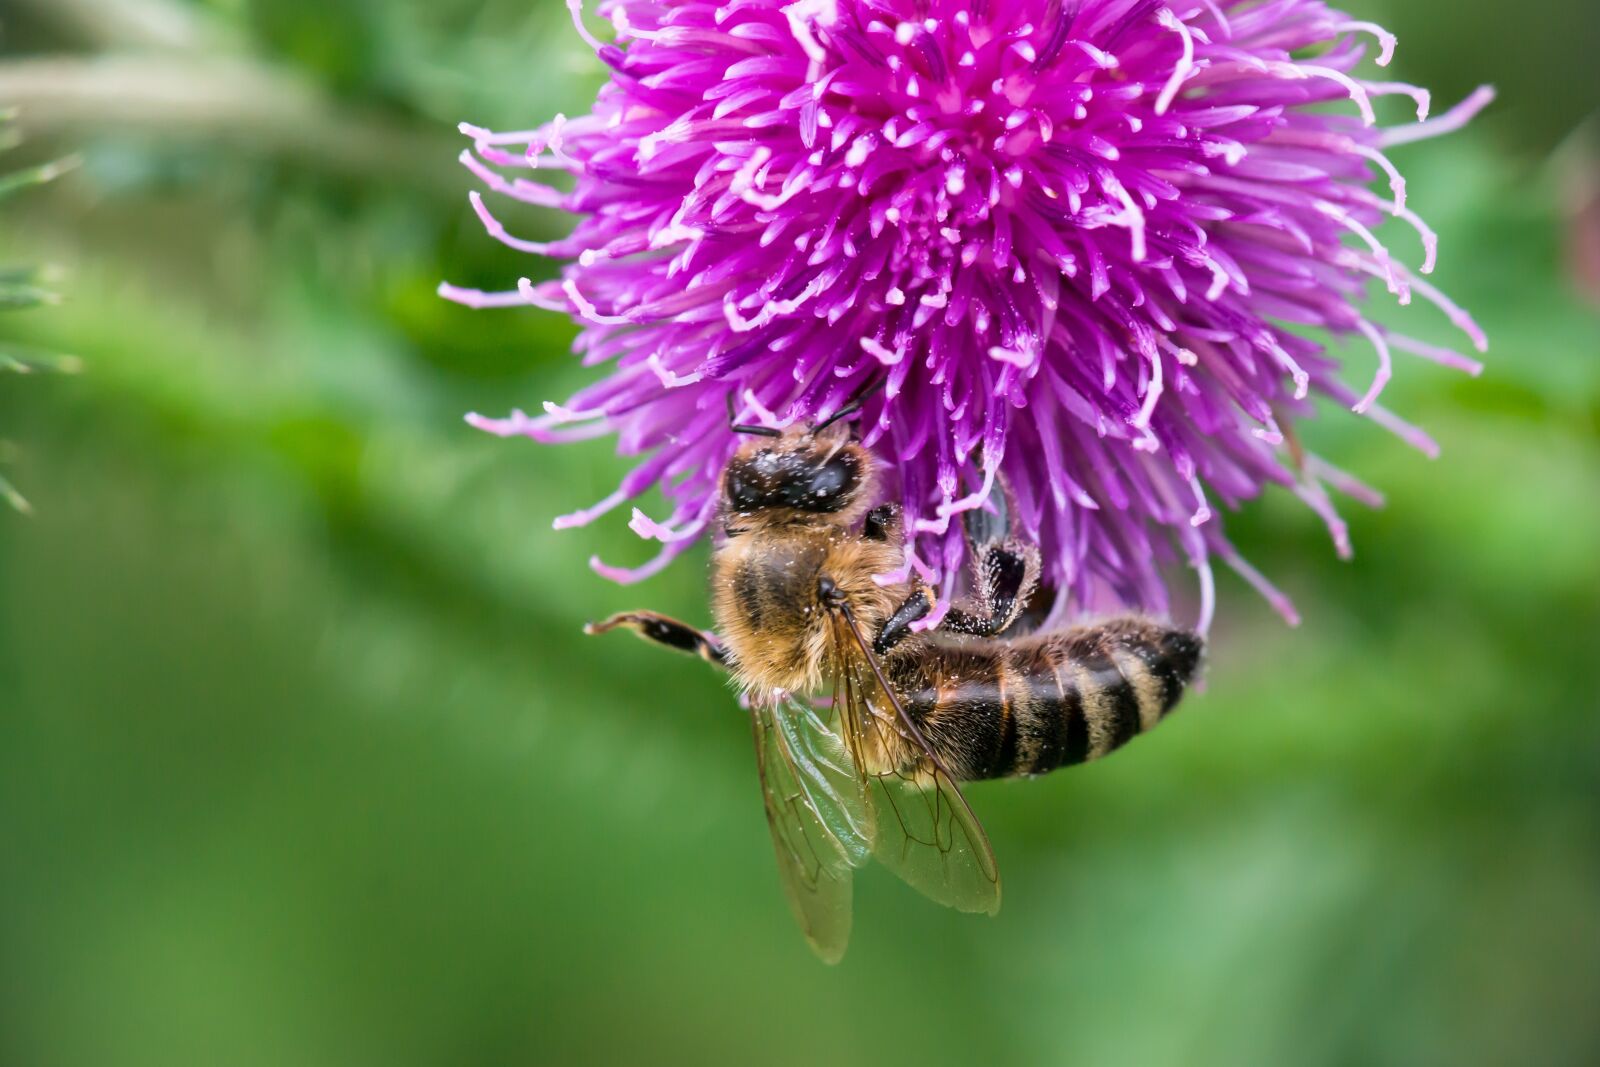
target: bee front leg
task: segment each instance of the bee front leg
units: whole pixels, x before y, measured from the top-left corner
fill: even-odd
[[[584,633],[592,635],[604,633],[617,628],[631,629],[644,639],[664,645],[678,651],[695,655],[718,667],[726,668],[727,664],[725,652],[715,634],[697,629],[684,622],[652,612],[641,611],[618,614],[598,623],[591,622],[584,626]]]
[[[863,529],[863,536],[870,540],[885,543],[898,540],[902,536],[903,520],[900,506],[893,503],[885,503],[874,507],[866,516]]]
[[[926,616],[932,608],[936,595],[931,588],[924,586],[917,589],[887,619],[873,641],[874,652],[881,656],[885,654],[911,633],[910,626]]]

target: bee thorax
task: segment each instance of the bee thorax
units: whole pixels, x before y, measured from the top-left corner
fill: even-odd
[[[839,605],[847,605],[862,626],[876,628],[892,609],[894,590],[881,588],[872,577],[899,565],[899,551],[887,545],[829,530],[800,527],[770,529],[730,539],[714,554],[712,584],[714,614],[737,679],[749,690],[815,691],[821,686],[835,651]]]

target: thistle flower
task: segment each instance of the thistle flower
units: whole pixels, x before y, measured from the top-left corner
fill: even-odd
[[[611,73],[590,114],[508,134],[463,125],[474,144],[462,160],[492,192],[578,216],[570,236],[544,244],[511,236],[476,192],[470,201],[491,235],[515,248],[568,261],[556,280],[496,293],[442,286],[442,295],[476,307],[533,306],[575,315],[584,365],[610,365],[610,375],[538,417],[468,418],[487,431],[557,443],[616,433],[620,452],[644,457],[611,496],[554,524],[574,528],[659,486],[673,510],[660,522],[635,508],[631,528],[663,546],[652,561],[631,571],[592,561],[599,573],[625,583],[652,575],[706,532],[715,514],[717,474],[735,447],[723,401],[733,395],[740,420],[775,426],[826,418],[871,383],[860,433],[899,477],[892,488],[909,516],[907,566],[951,596],[964,580],[962,515],[1006,486],[1013,523],[1041,546],[1061,615],[1129,606],[1167,613],[1163,566],[1184,561],[1200,573],[1202,629],[1212,614],[1211,558],[1228,562],[1292,620],[1293,606],[1229,545],[1215,509],[1255,498],[1269,482],[1287,486],[1325,519],[1341,554],[1350,548],[1327,488],[1376,504],[1378,494],[1296,445],[1291,424],[1310,415],[1312,394],[1331,398],[1431,454],[1433,442],[1378,404],[1396,350],[1476,373],[1475,360],[1384,329],[1362,311],[1369,285],[1434,304],[1482,351],[1487,341],[1469,317],[1421,277],[1434,268],[1436,237],[1412,210],[1385,147],[1459,128],[1491,99],[1487,88],[1431,122],[1426,91],[1358,73],[1373,43],[1379,67],[1390,62],[1395,38],[1313,0],[608,0],[616,43],[598,41],[571,0],[576,27]],[[1356,387],[1306,327],[1371,346],[1377,374]],[[1421,269],[1406,267],[1373,232],[1391,216],[1414,229]],[[1418,123],[1380,130],[1373,101],[1396,94],[1414,102]],[[526,172],[568,172],[570,192]]]

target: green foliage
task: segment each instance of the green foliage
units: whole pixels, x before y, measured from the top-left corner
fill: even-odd
[[[47,286],[44,269],[32,266],[0,266],[0,312],[30,308],[55,302],[59,297]],[[0,374],[29,374],[40,371],[70,371],[76,369],[78,361],[22,345],[8,343],[0,336]],[[55,179],[70,165],[65,162],[52,162],[14,171],[8,174],[0,174],[0,204],[19,192]],[[32,511],[29,502],[4,475],[0,475],[0,501],[16,511],[26,513]],[[11,116],[0,115],[0,139],[6,139]],[[8,444],[0,438],[0,452],[9,452]]]
[[[264,135],[219,141],[105,127],[31,133],[30,151],[85,154],[82,172],[2,207],[0,261],[64,265],[73,300],[0,319],[3,352],[79,352],[92,374],[0,384],[0,414],[39,514],[0,529],[0,1056],[8,1065],[714,1063],[1585,1064],[1600,1058],[1600,665],[1600,322],[1563,275],[1564,215],[1542,152],[1493,123],[1458,142],[1402,149],[1412,199],[1444,237],[1438,282],[1478,313],[1496,342],[1482,380],[1402,362],[1387,403],[1440,438],[1444,458],[1428,462],[1361,420],[1330,411],[1313,443],[1390,495],[1383,512],[1347,507],[1358,559],[1338,564],[1318,519],[1280,496],[1229,518],[1241,549],[1296,596],[1307,622],[1287,631],[1241,583],[1226,580],[1207,687],[1171,722],[1101,766],[970,790],[1001,858],[1007,902],[995,921],[942,912],[878,872],[859,879],[856,940],[840,969],[814,963],[782,904],[762,819],[748,732],[728,690],[700,664],[579,634],[583,620],[638,605],[705,620],[701,556],[636,589],[614,588],[583,567],[592,551],[622,563],[645,552],[619,519],[558,535],[548,520],[604,495],[624,468],[601,442],[558,450],[490,439],[461,425],[462,412],[533,408],[577,383],[568,325],[544,313],[469,313],[430,296],[435,280],[502,285],[530,267],[480,234],[465,202],[468,176],[441,182],[410,155],[360,173]],[[453,121],[520,122],[579,107],[597,72],[578,62],[561,2],[255,3],[195,7],[239,35],[244,55],[316,88],[310,115],[349,145],[401,143],[450,154]],[[1545,18],[1505,22],[1488,43],[1434,0],[1408,7],[1401,76],[1479,54],[1486,79],[1517,72]],[[81,46],[40,15],[17,32],[46,52]],[[506,215],[529,238],[554,233],[556,218]]]

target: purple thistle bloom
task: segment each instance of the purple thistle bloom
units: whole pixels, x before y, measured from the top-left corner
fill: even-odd
[[[646,457],[603,502],[555,521],[577,527],[659,485],[674,509],[662,522],[634,509],[632,529],[664,545],[653,561],[629,571],[592,561],[599,573],[627,583],[653,574],[697,540],[714,519],[718,473],[736,446],[723,402],[732,393],[742,421],[776,426],[827,417],[878,376],[860,422],[863,439],[895,472],[911,535],[906,564],[951,597],[964,579],[961,512],[985,505],[997,483],[1008,488],[1013,522],[1041,547],[1063,616],[1126,606],[1168,612],[1162,566],[1183,560],[1200,572],[1202,629],[1212,616],[1211,557],[1221,557],[1293,621],[1293,606],[1233,550],[1215,514],[1281,483],[1325,518],[1341,555],[1350,549],[1327,488],[1376,504],[1379,495],[1296,445],[1289,427],[1312,413],[1311,393],[1333,398],[1432,454],[1432,441],[1378,404],[1396,350],[1476,373],[1475,360],[1377,327],[1361,311],[1374,280],[1405,304],[1416,294],[1439,308],[1483,351],[1487,341],[1470,318],[1422,278],[1434,266],[1436,237],[1406,205],[1405,183],[1382,149],[1459,128],[1491,100],[1487,88],[1430,122],[1426,91],[1356,74],[1371,41],[1386,65],[1395,39],[1314,0],[743,0],[608,0],[599,9],[615,26],[617,44],[596,41],[571,0],[577,27],[612,73],[590,115],[509,134],[462,126],[476,144],[462,159],[492,191],[579,217],[571,236],[544,244],[511,237],[475,192],[471,201],[491,235],[515,248],[568,261],[558,280],[494,294],[443,286],[443,295],[478,308],[531,305],[575,315],[584,365],[611,364],[610,375],[539,417],[468,418],[487,431],[557,443],[616,433],[621,453]],[[1364,340],[1377,353],[1377,376],[1352,388],[1322,345],[1295,332],[1306,327]],[[1388,216],[1409,224],[1421,241],[1420,271],[1404,266],[1373,233]],[[1417,124],[1378,129],[1373,98],[1410,96]],[[571,192],[508,171],[567,171]]]

